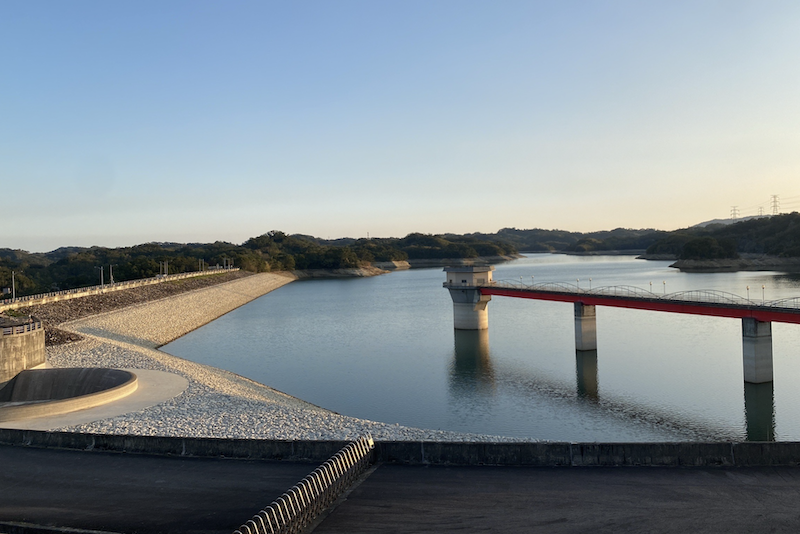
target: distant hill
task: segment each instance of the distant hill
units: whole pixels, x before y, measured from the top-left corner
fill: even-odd
[[[9,287],[14,270],[18,296],[92,285],[99,283],[99,267],[103,266],[107,281],[109,265],[113,265],[114,280],[121,281],[156,276],[166,261],[170,273],[196,271],[202,263],[207,266],[223,265],[227,262],[253,272],[276,270],[349,268],[375,262],[430,259],[434,260],[514,255],[517,251],[541,252],[602,253],[606,251],[637,251],[646,250],[648,254],[686,259],[715,259],[734,258],[743,253],[786,258],[800,257],[800,213],[782,215],[706,221],[692,227],[669,232],[659,230],[617,228],[612,230],[584,233],[559,230],[504,228],[495,233],[449,234],[437,235],[413,233],[401,238],[343,239],[327,240],[301,234],[289,235],[277,230],[252,238],[239,245],[225,242],[184,244],[171,242],[151,243],[119,248],[91,247],[63,247],[47,253],[30,253],[22,250],[0,249],[0,287]]]
[[[516,254],[516,248],[508,243],[464,237],[447,238],[423,234],[410,234],[404,238],[374,239],[346,239],[327,241],[304,235],[288,235],[277,230],[249,239],[240,245],[225,242],[184,244],[171,242],[151,243],[119,248],[93,247],[62,247],[48,253],[30,253],[22,250],[0,249],[0,287],[11,287],[13,270],[18,296],[95,285],[100,281],[100,269],[102,265],[105,281],[109,281],[111,264],[115,281],[121,281],[151,277],[161,273],[166,264],[169,273],[196,271],[201,265],[212,266],[229,264],[254,272],[277,270],[331,269],[350,268],[378,261],[400,261],[410,259],[434,259],[467,258]]]
[[[741,219],[730,224],[709,224],[705,226],[697,226],[671,232],[648,247],[647,254],[670,255],[682,259],[713,259],[736,258],[741,253],[765,255],[779,257],[800,257],[800,214],[794,213]]]
[[[699,223],[692,226],[689,228],[704,228],[715,225],[724,226],[750,220],[770,217],[772,215],[758,215],[754,216],[750,216],[734,219],[730,218],[724,219],[715,219]]]
[[[612,230],[584,233],[559,230],[503,228],[494,234],[475,233],[464,236],[482,240],[499,241],[513,244],[518,250],[526,252],[574,252],[579,253],[626,250],[644,250],[653,243],[668,233],[653,229],[633,229],[619,228]],[[450,238],[452,234],[445,234],[444,237]]]

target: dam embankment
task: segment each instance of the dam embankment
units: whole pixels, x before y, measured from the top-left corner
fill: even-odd
[[[378,439],[396,440],[475,441],[521,441],[516,439],[433,430],[424,430],[345,416],[314,405],[233,373],[170,355],[157,348],[263,295],[293,281],[295,277],[287,273],[262,273],[149,302],[144,302],[58,324],[66,333],[81,336],[79,341],[47,347],[47,362],[52,367],[97,367],[162,371],[183,377],[190,383],[184,392],[168,400],[138,411],[97,419],[87,409],[85,421],[77,424],[48,426],[47,430],[113,435],[178,437],[191,438],[281,440],[350,440],[369,432]],[[2,423],[3,428],[22,429],[27,428],[23,422]]]

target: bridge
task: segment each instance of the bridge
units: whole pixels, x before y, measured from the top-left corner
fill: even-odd
[[[744,381],[755,384],[773,381],[771,322],[800,324],[800,297],[770,301],[755,301],[729,293],[711,290],[685,291],[661,295],[631,286],[617,286],[583,289],[576,285],[560,283],[530,284],[515,281],[499,282],[491,280],[494,267],[488,266],[445,267],[447,281],[442,285],[449,290],[454,304],[454,328],[466,330],[479,330],[488,328],[488,303],[493,296],[499,296],[574,303],[576,351],[593,351],[597,349],[596,332],[596,306],[604,306],[655,311],[742,319]]]

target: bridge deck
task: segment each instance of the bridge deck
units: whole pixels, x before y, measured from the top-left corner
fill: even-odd
[[[566,289],[562,290],[536,286],[520,287],[496,283],[467,289],[477,289],[483,295],[501,296],[563,302],[579,302],[585,305],[593,305],[666,312],[733,318],[751,318],[761,321],[800,324],[800,307],[783,307],[773,302],[761,304],[740,298],[739,303],[730,298],[727,303],[721,299],[713,302],[681,299],[679,294],[669,294],[662,297],[639,290],[639,295],[629,290],[622,294],[611,294],[608,288],[600,288],[594,291],[577,289],[571,291]],[[445,286],[455,288],[459,286]],[[712,292],[708,294],[722,294]]]

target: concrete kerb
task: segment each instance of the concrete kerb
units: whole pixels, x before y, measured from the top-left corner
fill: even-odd
[[[375,461],[410,465],[497,466],[581,467],[592,466],[740,467],[751,466],[800,466],[800,442],[690,443],[571,443],[537,442],[516,443],[376,441]],[[276,460],[323,462],[345,446],[348,441],[291,441],[89,434],[8,429],[0,429],[0,444],[33,447],[199,457],[220,457],[237,459]]]
[[[0,444],[32,447],[158,455],[269,460],[282,460],[320,462],[326,460],[346,445],[348,441],[294,441],[235,439],[118,435],[38,431],[32,430],[0,429]]]

